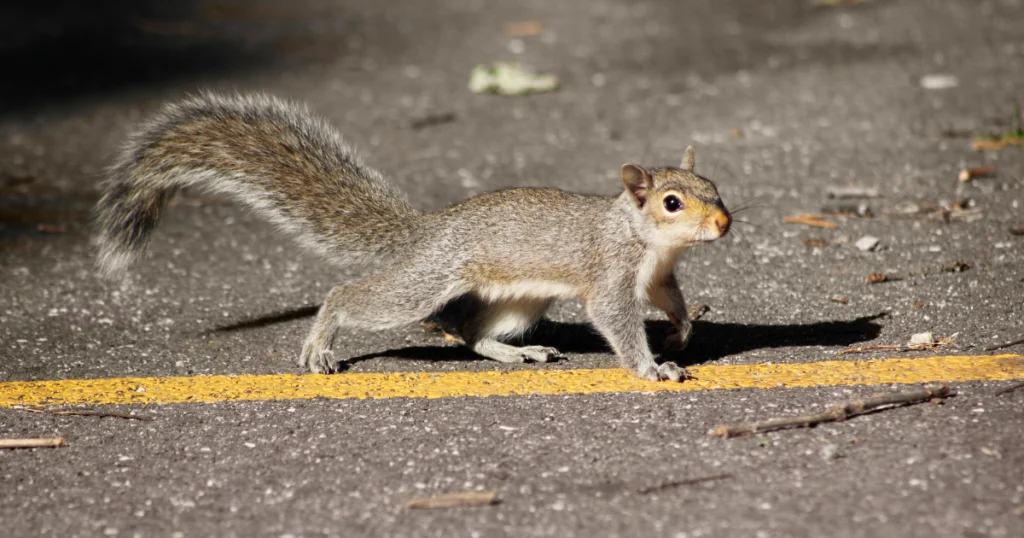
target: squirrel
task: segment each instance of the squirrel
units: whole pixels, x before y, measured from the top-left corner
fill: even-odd
[[[621,168],[622,193],[614,197],[577,194],[549,188],[516,188],[481,194],[436,212],[419,211],[375,169],[365,166],[335,129],[304,106],[266,95],[225,95],[202,93],[170,105],[131,136],[111,169],[95,212],[99,270],[108,277],[119,277],[144,249],[169,199],[183,186],[228,195],[291,234],[305,247],[338,265],[373,265],[369,277],[333,287],[321,306],[299,356],[299,364],[318,374],[339,370],[331,347],[339,329],[387,329],[427,319],[448,305],[460,304],[452,324],[467,346],[478,355],[504,363],[552,361],[562,356],[557,349],[541,346],[514,346],[504,342],[533,327],[556,299],[581,298],[592,324],[610,345],[623,367],[643,379],[681,381],[690,376],[673,361],[657,364],[648,345],[642,314],[647,301],[665,312],[674,327],[668,338],[680,350],[693,334],[685,302],[673,269],[684,249],[725,236],[732,220],[712,181],[696,174],[693,146],[686,147],[680,167],[653,168],[628,163]]]

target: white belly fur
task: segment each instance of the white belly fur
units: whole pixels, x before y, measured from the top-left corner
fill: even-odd
[[[504,284],[488,284],[475,291],[484,301],[493,302],[527,299],[565,299],[577,297],[580,291],[574,287],[563,283],[546,281],[519,281],[514,283]]]

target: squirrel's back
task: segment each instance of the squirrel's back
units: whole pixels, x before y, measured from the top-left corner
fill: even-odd
[[[205,93],[171,105],[131,137],[113,168],[96,211],[101,270],[110,275],[119,274],[141,253],[167,201],[182,187],[193,186],[228,195],[251,207],[277,225],[296,234],[304,245],[338,263],[362,263],[379,260],[408,247],[415,239],[422,214],[409,206],[402,194],[384,181],[378,171],[363,165],[333,128],[302,106],[264,95],[226,96]]]

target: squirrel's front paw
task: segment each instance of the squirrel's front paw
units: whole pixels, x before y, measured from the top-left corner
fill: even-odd
[[[666,337],[663,344],[663,349],[667,351],[681,351],[686,348],[692,336],[693,332],[691,323],[687,322],[679,326],[674,326]]]
[[[694,378],[684,369],[673,362],[669,361],[657,366],[649,366],[636,374],[643,379],[653,381],[672,381],[679,382]]]
[[[335,372],[337,362],[335,361],[333,351],[325,346],[318,345],[314,342],[307,342],[303,347],[299,361],[299,366],[304,366],[309,368],[310,372],[326,374]]]

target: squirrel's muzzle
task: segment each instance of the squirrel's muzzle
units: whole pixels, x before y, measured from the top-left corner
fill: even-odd
[[[727,210],[723,208],[714,218],[714,223],[719,233],[719,237],[725,236],[729,231],[731,224],[731,217]]]

